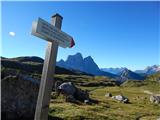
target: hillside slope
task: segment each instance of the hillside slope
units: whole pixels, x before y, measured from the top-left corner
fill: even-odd
[[[11,58],[7,58],[1,57],[1,63],[2,69],[14,69],[16,71],[23,71],[27,73],[36,73],[41,74],[42,72],[43,64],[44,60],[41,58],[33,56],[34,57],[23,57]],[[77,75],[81,74],[88,75],[90,74],[86,74],[86,73],[74,70],[70,70],[56,66],[55,71],[56,74],[70,74],[74,75],[79,74]]]

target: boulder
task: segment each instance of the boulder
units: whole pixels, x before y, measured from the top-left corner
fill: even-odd
[[[89,99],[89,93],[86,91],[76,87],[73,83],[69,82],[65,82],[61,84],[56,88],[57,95],[61,94],[60,93],[65,96],[66,96],[66,100],[67,99],[70,99],[70,96],[71,96],[75,97],[73,98],[81,102],[85,102],[83,101]],[[69,103],[70,100],[69,101],[67,100]],[[67,98],[68,96],[69,98]]]
[[[80,89],[81,88],[76,88],[76,91],[74,95],[75,98],[80,101],[83,102],[86,100],[90,99],[89,96],[89,95],[88,91]]]
[[[159,104],[160,102],[160,96],[156,95],[151,95],[150,98],[150,102],[153,103]]]
[[[116,95],[118,96],[113,96],[112,98],[120,102],[124,103],[128,103],[129,101],[130,100],[126,97],[121,95]]]
[[[66,102],[77,103],[76,99],[71,95],[66,96],[65,102],[66,100]]]
[[[62,94],[66,95],[67,96],[72,95],[73,96],[75,94],[76,90],[75,86],[70,82],[65,82],[63,83],[58,86],[58,90],[60,90]]]
[[[7,76],[1,80],[1,100],[1,104],[2,118],[6,120],[13,120],[24,119],[22,120],[28,119],[32,119],[34,116],[38,93],[39,87],[39,80],[32,79],[31,77],[24,75],[20,74],[22,75],[11,76]]]

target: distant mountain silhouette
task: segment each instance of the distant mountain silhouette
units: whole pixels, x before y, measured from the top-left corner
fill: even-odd
[[[81,53],[77,53],[74,55],[69,55],[66,61],[65,61],[61,59],[58,63],[57,61],[57,66],[58,66],[68,69],[73,70],[71,69],[76,70],[78,70],[91,74],[95,75],[106,76],[115,78],[123,80],[129,79],[138,80],[144,80],[145,77],[133,72],[132,71],[127,69],[128,68],[108,68],[100,69],[97,64],[96,64],[91,56],[89,56],[85,58],[83,58]]]
[[[132,72],[132,71],[127,69],[126,67],[120,74],[120,77],[125,77],[129,79],[140,80],[144,80],[146,78],[136,73]]]
[[[123,71],[123,70],[127,68],[124,67],[120,67],[122,68],[101,68],[102,71],[108,72],[113,74],[120,75]]]
[[[152,65],[154,66],[149,66],[147,67],[143,70],[137,70],[133,71],[129,70],[128,69],[124,67],[118,68],[101,68],[101,70],[114,74],[121,76],[121,78],[125,76],[125,78],[132,79],[139,79],[139,80],[143,79],[148,75],[150,75],[160,72],[160,65]]]
[[[72,70],[73,68],[73,70],[77,70],[82,71],[89,74],[98,75],[112,77],[114,77],[118,76],[111,73],[105,72],[100,70],[97,64],[96,64],[91,56],[89,56],[85,58],[83,58],[81,53],[77,53],[74,55],[69,55],[66,61],[65,61],[61,59],[61,60],[57,62],[57,66]]]
[[[146,76],[141,75],[133,72],[132,71],[127,69],[126,67],[125,69],[124,69],[119,73],[119,77],[116,78],[117,83],[121,84],[126,81],[129,80],[145,80]]]
[[[141,74],[145,74],[150,75],[155,73],[160,72],[160,65],[152,65],[154,66],[149,66],[147,67],[143,70],[137,70],[134,72]]]
[[[117,77],[117,81],[121,82],[120,83],[125,81],[129,79],[136,80],[144,80],[145,78],[145,76],[143,76],[128,69],[124,67],[120,68],[103,68],[100,70],[106,71],[117,75],[120,77]]]

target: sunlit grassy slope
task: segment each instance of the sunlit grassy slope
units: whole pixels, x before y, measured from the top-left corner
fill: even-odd
[[[68,120],[81,120],[85,119],[102,120],[157,120],[160,116],[160,105],[151,104],[149,100],[150,95],[149,95],[143,92],[146,90],[150,91],[156,94],[160,94],[160,83],[159,83],[155,81],[150,77],[149,79],[144,82],[140,82],[142,83],[137,82],[129,81],[120,86],[103,86],[85,87],[80,86],[80,83],[95,82],[105,81],[110,80],[109,78],[101,77],[78,76],[69,75],[57,75],[56,78],[57,79],[65,81],[70,81],[74,82],[77,86],[83,89],[86,89],[90,91],[90,96],[91,98],[99,101],[99,103],[90,105],[80,104],[66,103],[64,100],[63,96],[60,96],[56,99],[52,99],[50,105],[50,109],[49,114],[52,116],[62,118]],[[120,103],[110,98],[106,98],[104,95],[108,92],[109,92],[113,95],[123,94],[123,95],[128,97],[131,103],[127,104]]]
[[[50,109],[49,114],[54,117],[49,118],[58,120],[58,118],[66,119],[71,120],[81,120],[85,119],[90,120],[88,119],[97,120],[153,120],[157,120],[157,118],[160,118],[160,105],[150,104],[149,99],[150,95],[143,92],[148,91],[152,92],[156,94],[160,94],[160,80],[160,73],[155,74],[150,76],[144,81],[135,81],[131,80],[126,82],[120,86],[116,86],[115,81],[112,79],[104,77],[98,77],[88,76],[83,74],[57,67],[56,70],[56,74],[60,74],[62,75],[55,75],[55,79],[63,82],[68,81],[72,82],[78,87],[85,90],[89,90],[90,98],[100,101],[98,104],[86,105],[82,103],[78,104],[66,103],[64,100],[63,96],[60,96],[56,99],[52,99],[55,97],[52,97],[50,105]],[[8,76],[13,75],[19,74],[29,75],[33,78],[40,80],[42,68],[42,59],[38,58],[30,57],[22,57],[14,59],[1,59],[2,66],[1,71],[1,77],[2,79]],[[108,91],[113,95],[117,95],[122,94],[130,99],[130,104],[126,104],[120,103],[110,98],[106,98],[105,95]]]

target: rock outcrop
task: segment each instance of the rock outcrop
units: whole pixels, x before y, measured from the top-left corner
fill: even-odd
[[[28,76],[24,75],[20,74],[22,75],[8,76],[4,77],[1,82],[1,90],[2,94],[1,99],[1,103],[2,119],[7,120],[22,120],[20,119],[27,120],[32,120],[34,116],[38,93],[39,87],[39,80],[34,79]]]

